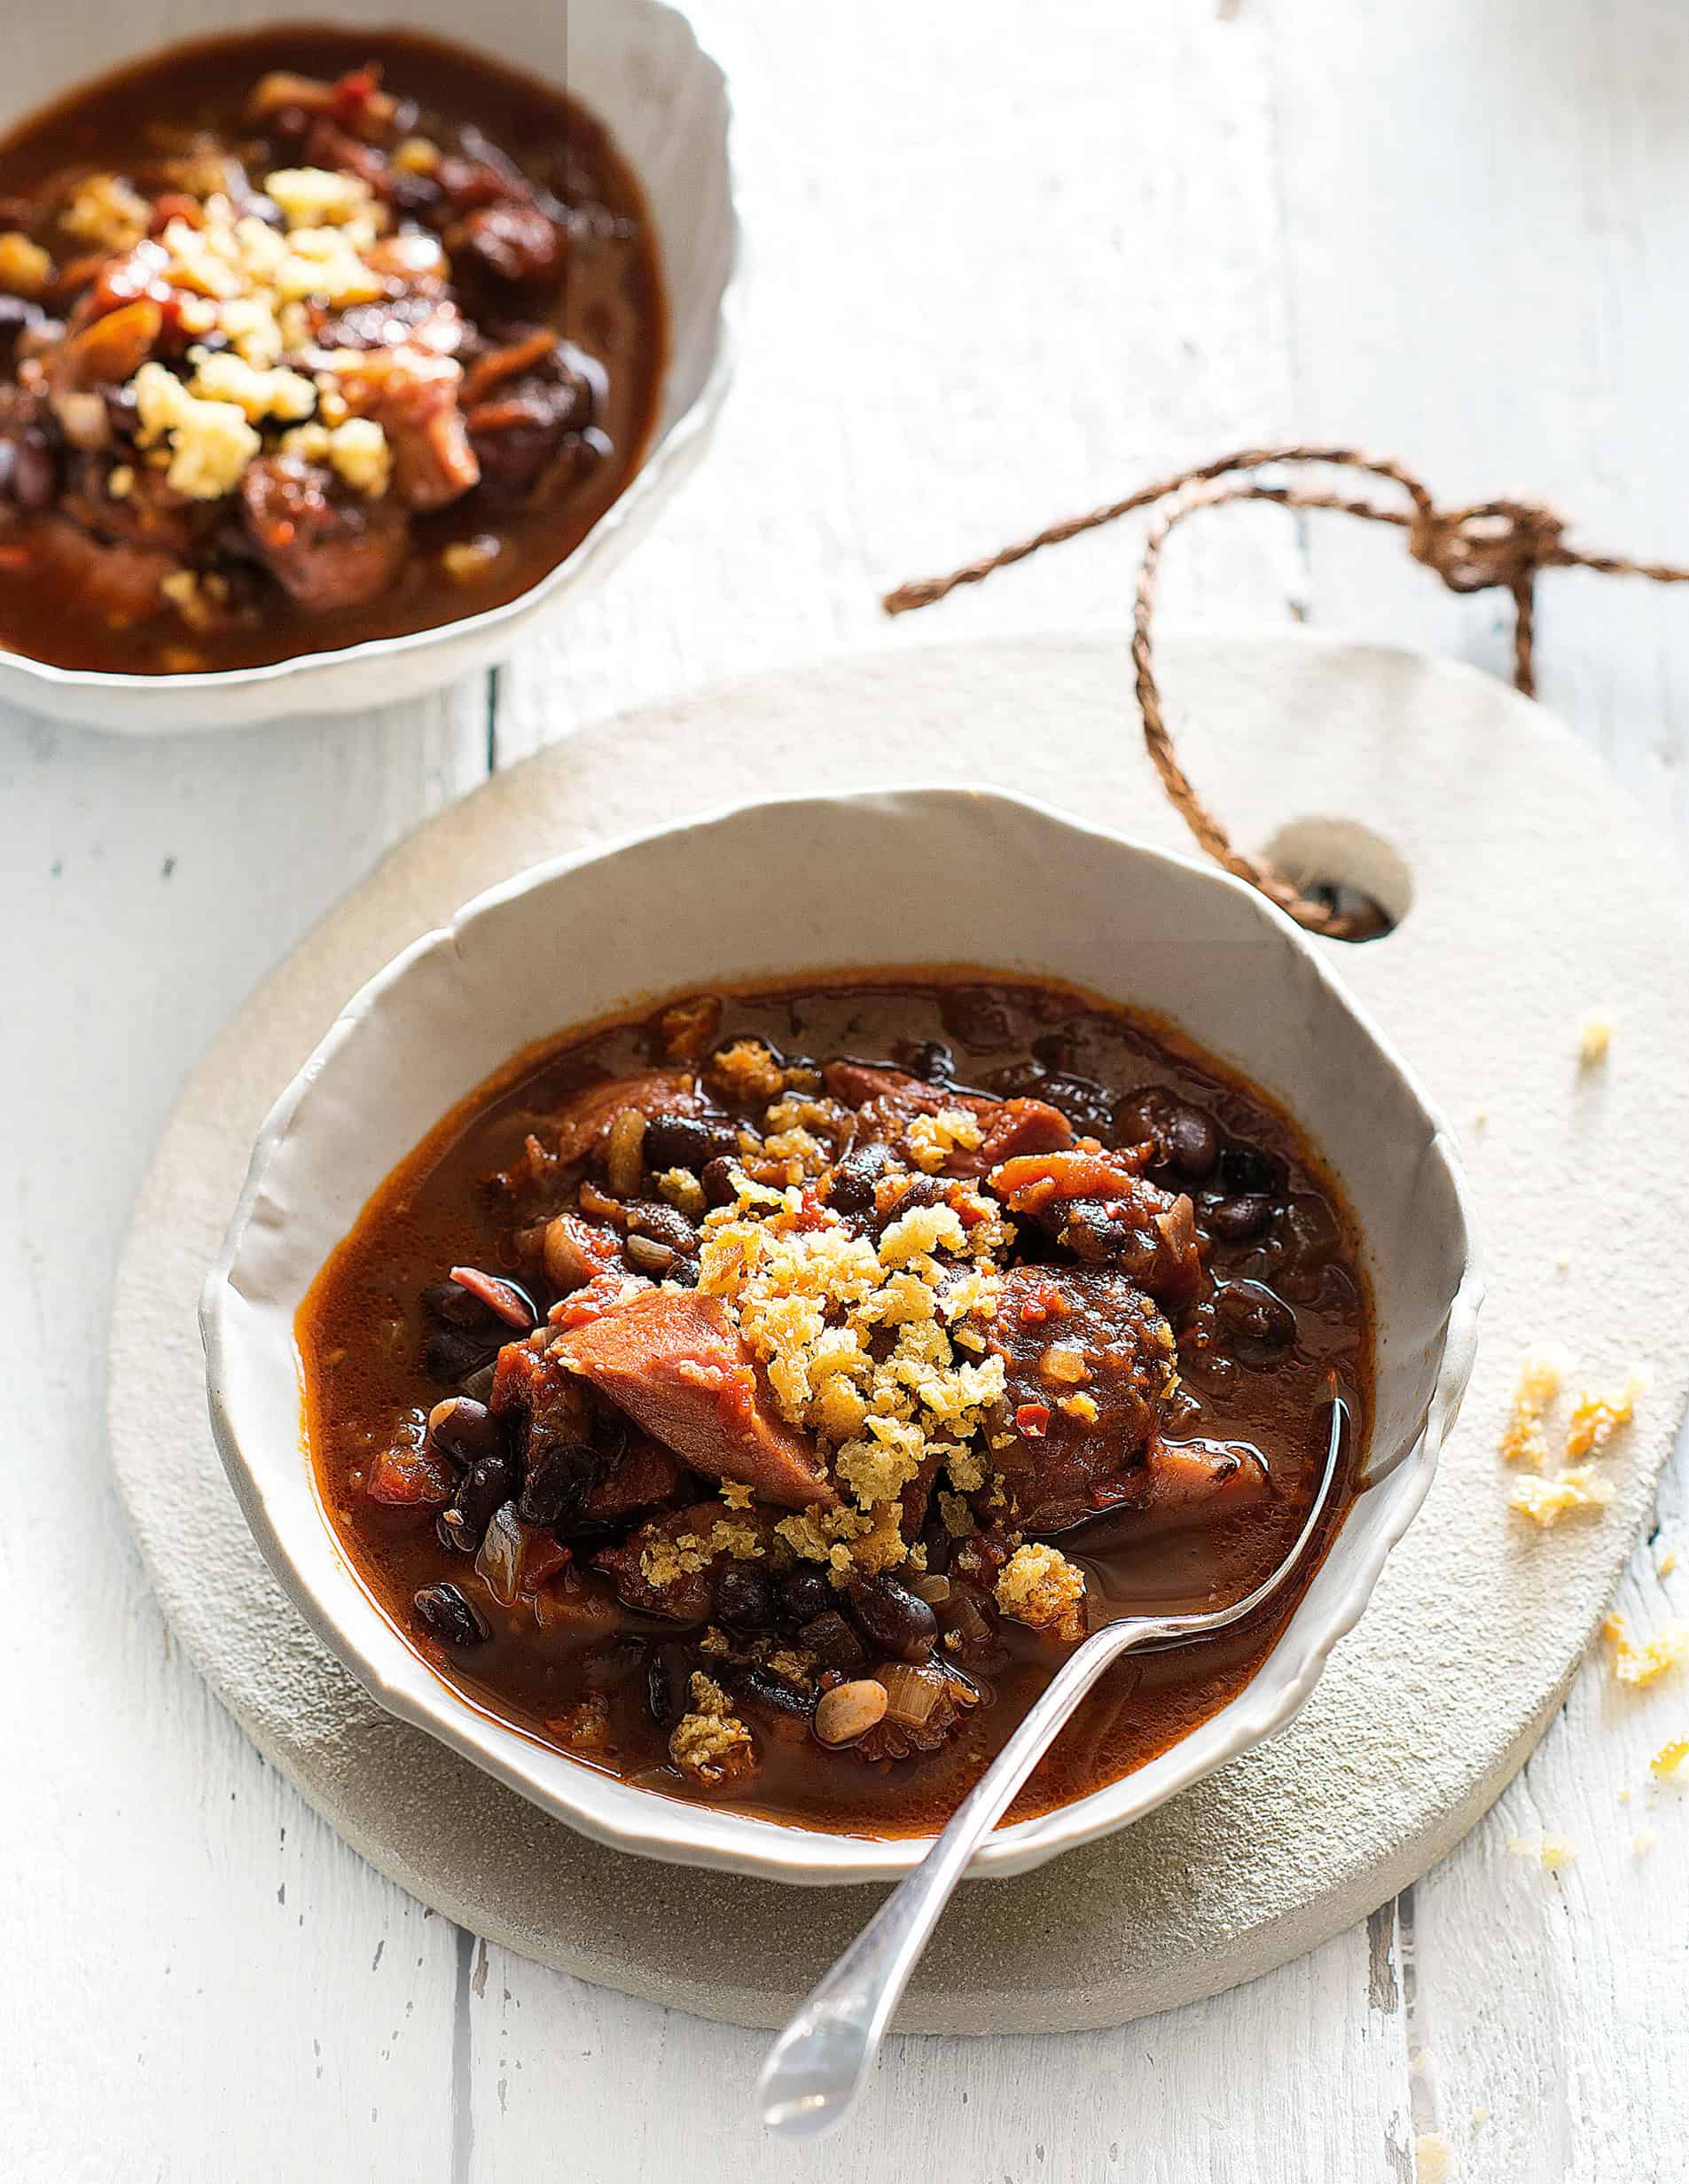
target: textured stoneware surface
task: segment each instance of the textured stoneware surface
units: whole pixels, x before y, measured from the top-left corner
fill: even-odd
[[[1054,2030],[1106,2024],[1198,1997],[1263,1971],[1360,1917],[1449,1849],[1509,1778],[1554,1708],[1643,1517],[1682,1406],[1685,1374],[1674,1272],[1689,1171],[1689,1039],[1668,1003],[1684,990],[1686,952],[1668,870],[1592,757],[1543,712],[1471,671],[1399,654],[1286,637],[1166,645],[1166,670],[1192,767],[1246,842],[1311,818],[1359,819],[1406,863],[1413,901],[1390,939],[1341,953],[1340,968],[1411,1060],[1465,1140],[1492,1285],[1475,1379],[1427,1506],[1293,1727],[1122,1833],[1019,1878],[975,1883],[952,1906],[902,2016],[911,2030]],[[1048,639],[984,648],[891,651],[679,703],[590,732],[510,772],[418,831],[278,971],[213,1047],[191,1083],[142,1195],[117,1297],[111,1385],[117,1475],[167,1613],[213,1684],[268,1756],[379,1867],[462,1923],[575,1973],[710,2015],[773,2024],[860,1923],[877,1890],[806,1891],[635,1860],[587,1843],[374,1706],[309,1637],[256,1554],[217,1463],[206,1421],[194,1303],[268,1104],[361,981],[460,900],[528,863],[755,792],[903,779],[996,779],[1174,848],[1185,844],[1137,744],[1122,646]],[[1537,1536],[1507,1514],[1495,1442],[1521,1347],[1560,1340],[1597,1385],[1644,1361],[1652,1378],[1635,1427],[1607,1460],[1618,1499],[1601,1520]],[[1599,1003],[1620,1023],[1607,1064],[1579,1073],[1576,1021]],[[1647,1146],[1646,1189],[1633,1199],[1638,1146]]]

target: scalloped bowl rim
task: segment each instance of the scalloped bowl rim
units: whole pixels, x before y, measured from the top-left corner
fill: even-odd
[[[580,1832],[616,1850],[790,1883],[832,1885],[898,1879],[925,1855],[930,1837],[877,1838],[822,1832],[709,1807],[645,1789],[568,1760],[465,1699],[426,1664],[363,1585],[322,1510],[314,1479],[309,1497],[321,1537],[358,1593],[358,1623],[379,1637],[394,1666],[384,1670],[298,1564],[265,1496],[265,1460],[252,1461],[231,1419],[225,1392],[237,1264],[268,1170],[325,1069],[418,967],[505,904],[579,871],[761,813],[961,798],[1010,808],[1109,851],[1171,868],[1238,898],[1296,953],[1407,1094],[1426,1128],[1425,1155],[1443,1168],[1456,1217],[1460,1276],[1443,1309],[1441,1352],[1421,1429],[1368,1491],[1391,1487],[1393,1504],[1315,1629],[1303,1628],[1308,1595],[1243,1691],[1146,1766],[1034,1819],[999,1828],[977,1854],[968,1877],[1012,1875],[1117,1830],[1286,1726],[1310,1694],[1333,1648],[1358,1622],[1389,1554],[1420,1509],[1470,1376],[1483,1289],[1470,1196],[1455,1139],[1414,1073],[1303,932],[1262,894],[1213,864],[1093,825],[1034,798],[996,788],[967,790],[935,784],[737,800],[694,817],[541,863],[484,890],[393,959],[356,992],[271,1108],[257,1137],[239,1198],[200,1295],[211,1428],[228,1477],[267,1562],[318,1637],[387,1710],[430,1734]],[[1329,1572],[1361,1500],[1351,1505],[1318,1574]],[[292,1462],[307,1464],[301,1414],[289,1424]],[[1286,1650],[1293,1633],[1303,1642],[1293,1660]],[[411,1148],[393,1149],[388,1169]]]

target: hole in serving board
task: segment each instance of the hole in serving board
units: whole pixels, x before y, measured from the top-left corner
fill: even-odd
[[[1363,920],[1359,929],[1342,937],[1357,942],[1382,938],[1399,925],[1411,908],[1413,894],[1412,876],[1404,858],[1387,841],[1361,824],[1346,818],[1319,817],[1292,821],[1280,827],[1264,847],[1263,856],[1305,896]]]

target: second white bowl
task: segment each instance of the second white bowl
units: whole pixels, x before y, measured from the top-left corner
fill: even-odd
[[[536,8],[525,0],[481,0],[469,19],[451,0],[409,0],[403,27],[476,47],[508,65],[567,89],[606,124],[643,185],[653,214],[668,308],[669,351],[652,442],[629,485],[575,551],[521,596],[502,607],[423,630],[245,669],[170,676],[121,675],[63,669],[0,649],[0,698],[43,715],[123,732],[161,732],[248,725],[290,712],[340,712],[411,699],[506,655],[527,626],[589,577],[602,575],[645,529],[700,454],[731,376],[737,321],[739,239],[729,151],[730,106],[724,77],[681,14],[657,0],[569,0],[566,9]],[[370,26],[373,44],[397,12],[384,0],[316,0],[294,9],[285,0],[84,0],[74,9],[35,8],[27,38],[12,40],[0,85],[0,133],[79,84],[166,43],[305,17],[336,27]]]

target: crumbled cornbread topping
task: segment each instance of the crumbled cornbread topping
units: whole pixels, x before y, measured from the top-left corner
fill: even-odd
[[[943,1169],[956,1150],[974,1151],[983,1143],[983,1131],[977,1119],[965,1108],[942,1108],[935,1114],[917,1115],[908,1126],[903,1140],[916,1165],[927,1173],[936,1173]]]
[[[1084,1635],[1084,1578],[1081,1570],[1052,1545],[1029,1542],[1018,1547],[997,1576],[996,1590],[997,1603],[1002,1614],[1036,1628],[1050,1630],[1060,1638],[1071,1641]]]
[[[888,1569],[910,1558],[899,1529],[903,1491],[924,1473],[944,1468],[962,1492],[978,1491],[985,1473],[968,1444],[983,1432],[986,1413],[1006,1386],[1003,1359],[977,1355],[996,1311],[999,1285],[995,1255],[1013,1235],[994,1206],[968,1184],[952,1183],[946,1202],[919,1206],[889,1222],[877,1244],[790,1185],[783,1193],[740,1177],[735,1203],[716,1209],[704,1225],[698,1290],[727,1299],[786,1421],[814,1435],[848,1501],[840,1510],[809,1509],[780,1519],[776,1532],[800,1557],[828,1563],[836,1571]]]
[[[262,450],[261,427],[283,426],[282,451],[329,465],[354,490],[376,498],[387,490],[392,456],[382,427],[372,419],[350,416],[338,373],[347,357],[338,351],[312,355],[310,373],[282,365],[285,353],[309,352],[309,322],[301,309],[307,300],[339,307],[377,300],[385,293],[385,280],[366,261],[387,216],[360,177],[301,168],[270,176],[267,191],[290,224],[285,233],[214,192],[193,220],[179,215],[168,221],[157,244],[143,244],[170,283],[196,295],[194,329],[227,345],[190,348],[185,380],[158,362],[145,362],[129,382],[139,420],[138,445],[159,451],[170,487],[193,499],[218,499],[236,489],[246,466]]]
[[[1650,1759],[1650,1770],[1658,1780],[1669,1782],[1675,1781],[1689,1760],[1689,1736],[1669,1741]]]
[[[1636,1687],[1650,1685],[1689,1658],[1689,1624],[1669,1624],[1653,1638],[1638,1646],[1630,1640],[1623,1616],[1615,1612],[1605,1617],[1601,1633],[1609,1645],[1612,1672],[1616,1682]]]
[[[309,417],[316,407],[318,394],[313,380],[284,367],[258,368],[232,351],[214,352],[199,346],[188,350],[188,360],[194,369],[187,383],[188,394],[203,400],[234,403],[254,424],[270,418],[293,422]]]
[[[694,1671],[690,1679],[691,1710],[683,1716],[669,1741],[671,1757],[682,1773],[706,1787],[715,1788],[726,1779],[750,1772],[755,1764],[755,1746],[750,1731],[732,1712],[728,1693],[702,1671]]]
[[[590,1754],[608,1752],[613,1747],[607,1697],[602,1693],[593,1693],[582,1699],[563,1716],[547,1724],[560,1743],[577,1752]]]
[[[641,1569],[646,1582],[656,1589],[671,1584],[680,1577],[707,1570],[721,1556],[744,1560],[759,1559],[764,1552],[760,1538],[753,1527],[724,1519],[715,1522],[707,1532],[685,1530],[671,1537],[661,1533],[641,1550]]]
[[[265,178],[265,192],[278,207],[290,228],[301,229],[349,223],[370,212],[374,199],[369,184],[356,175],[335,170],[308,168],[274,171]]]
[[[281,451],[308,461],[326,462],[356,489],[374,499],[386,492],[391,471],[391,451],[381,427],[371,419],[349,418],[331,428],[314,420],[282,435]]]
[[[149,203],[124,181],[113,174],[97,174],[80,185],[59,217],[62,227],[77,239],[102,252],[128,251],[146,236],[151,218]]]
[[[262,440],[238,406],[231,402],[200,399],[162,364],[149,362],[142,365],[130,384],[137,402],[137,442],[143,449],[166,443],[170,450],[166,480],[174,489],[193,499],[215,499],[234,489],[248,462],[261,450]]]

